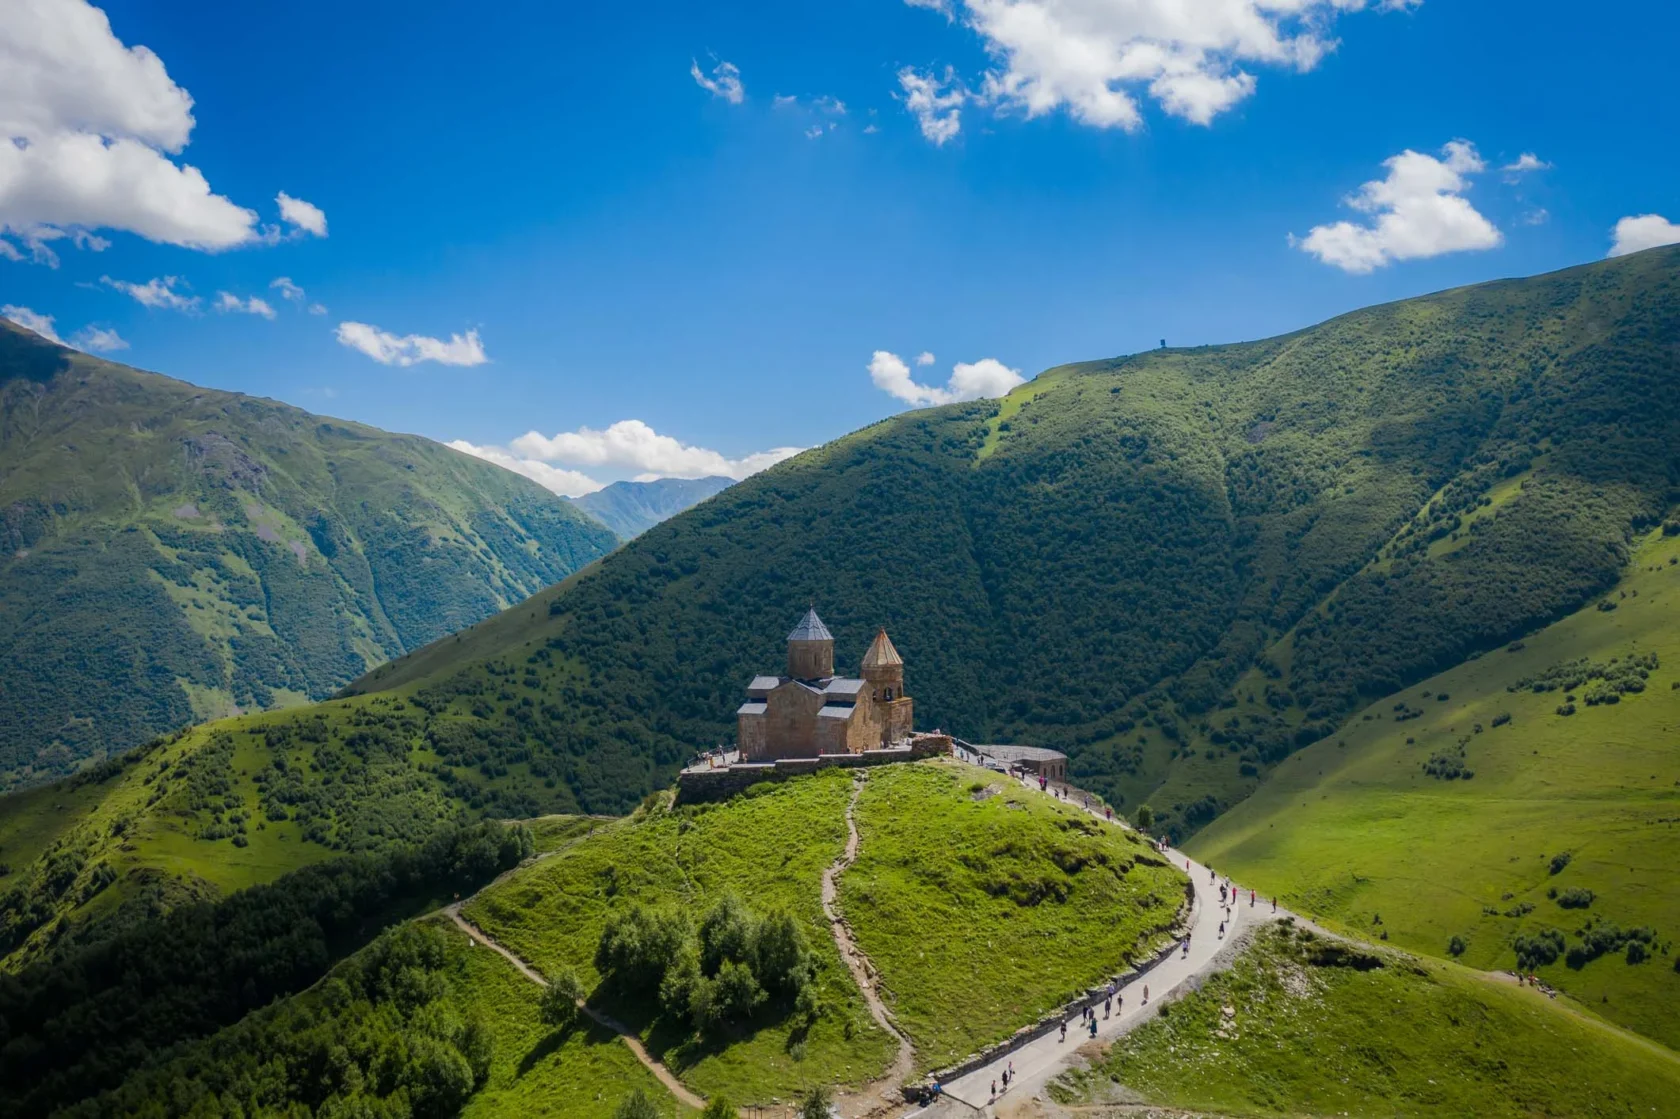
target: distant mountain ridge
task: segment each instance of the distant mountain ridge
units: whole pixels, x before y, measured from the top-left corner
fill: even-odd
[[[726,477],[712,476],[698,479],[661,478],[649,481],[618,481],[594,493],[568,499],[611,529],[622,539],[630,540],[657,524],[685,510],[734,484],[734,480]]]
[[[0,319],[0,679],[0,789],[19,779],[67,772],[86,756],[123,750],[152,735],[202,718],[324,697],[373,666],[487,616],[562,578],[616,546],[612,533],[529,480],[424,439],[318,416],[278,402],[208,389],[79,354]]]

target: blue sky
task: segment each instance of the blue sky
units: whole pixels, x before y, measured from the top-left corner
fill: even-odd
[[[1606,256],[1620,226],[1624,249],[1680,238],[1680,100],[1672,81],[1680,14],[1671,4],[1628,3],[1593,12],[1553,2],[1313,0],[855,0],[851,4],[498,4],[462,9],[391,3],[188,5],[142,0],[20,0],[0,31],[0,117],[13,139],[0,168],[0,306],[69,340],[146,369],[479,448],[570,493],[618,477],[746,470],[916,404],[999,391],[1058,362],[1281,333],[1356,307],[1494,277],[1529,274]]]

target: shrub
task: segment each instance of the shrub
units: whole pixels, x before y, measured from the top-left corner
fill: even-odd
[[[563,968],[547,985],[541,998],[540,1014],[544,1023],[557,1030],[565,1030],[575,1022],[579,1013],[578,1002],[586,995],[583,986],[573,969]]]
[[[1154,814],[1152,808],[1147,804],[1143,804],[1136,810],[1136,825],[1141,830],[1148,830],[1154,822]]]
[[[798,1113],[799,1119],[829,1119],[833,1101],[832,1092],[825,1086],[818,1085],[812,1088],[800,1101]]]
[[[1450,955],[1456,958],[1462,956],[1467,949],[1467,943],[1462,936],[1455,935],[1450,938],[1447,948]]]
[[[736,1119],[737,1111],[735,1107],[725,1096],[719,1094],[711,1097],[708,1101],[705,1108],[699,1113],[699,1119]]]
[[[1643,942],[1635,940],[1627,944],[1625,957],[1628,964],[1633,965],[1644,962],[1649,956],[1649,950]]]
[[[676,911],[651,911],[639,904],[632,905],[608,918],[599,940],[595,960],[596,969],[610,981],[632,991],[653,992],[659,989],[668,967],[693,935],[686,916]]]
[[[1533,934],[1518,935],[1513,942],[1519,968],[1524,971],[1530,971],[1555,962],[1564,951],[1565,941],[1563,933],[1553,928],[1544,928]]]
[[[1582,887],[1569,887],[1556,894],[1557,905],[1567,909],[1584,909],[1591,905],[1595,897],[1594,892],[1590,889]]]
[[[1568,852],[1562,852],[1552,857],[1549,864],[1549,874],[1556,875],[1568,866],[1572,859],[1572,855]]]
[[[657,1106],[639,1087],[622,1100],[613,1113],[614,1119],[661,1119],[660,1112]]]

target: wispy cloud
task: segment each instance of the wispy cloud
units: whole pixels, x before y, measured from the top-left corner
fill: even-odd
[[[100,276],[100,283],[129,296],[146,307],[191,312],[197,311],[202,302],[198,296],[188,296],[175,290],[177,286],[184,283],[179,277],[173,276],[156,277],[143,284],[113,279],[108,276]]]
[[[69,343],[76,348],[88,352],[113,352],[128,349],[130,344],[114,329],[102,328],[91,324],[74,333]]]
[[[898,79],[906,108],[916,119],[922,135],[936,146],[942,146],[961,132],[960,109],[969,96],[956,81],[953,71],[949,67],[942,78],[907,67],[899,70]]]
[[[271,321],[276,317],[274,309],[267,301],[255,296],[243,299],[226,291],[219,291],[213,308],[220,313],[240,313],[257,315]]]
[[[716,61],[709,74],[701,70],[697,60],[691,60],[691,74],[696,83],[716,96],[732,104],[742,104],[745,95],[739,69],[732,63],[725,61]]]
[[[476,366],[489,362],[477,330],[469,330],[464,334],[454,333],[447,341],[428,336],[413,334],[399,336],[369,324],[347,321],[339,324],[335,333],[339,343],[364,354],[381,364],[404,367],[427,361],[453,366]]]
[[[39,313],[25,306],[7,304],[0,307],[0,315],[20,326],[52,342],[63,344],[54,327],[54,316]]]

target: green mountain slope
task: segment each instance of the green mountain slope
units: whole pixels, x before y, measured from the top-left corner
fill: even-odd
[[[656,527],[588,573],[468,632],[374,671],[351,690],[415,689],[451,735],[517,765],[496,737],[586,760],[602,742],[628,743],[665,765],[729,735],[740,687],[751,670],[778,663],[788,622],[814,599],[837,636],[843,664],[884,623],[904,656],[920,719],[975,740],[1022,740],[1067,749],[1077,777],[1127,807],[1148,799],[1177,831],[1203,824],[1293,751],[1324,736],[1361,704],[1569,613],[1617,580],[1634,533],[1658,521],[1680,495],[1679,249],[1662,249],[1528,280],[1487,284],[1358,312],[1284,338],[1055,368],[1002,400],[899,415],[767,471]],[[544,697],[525,717],[488,699],[527,678]]]
[[[734,484],[734,479],[713,476],[697,479],[662,478],[650,481],[622,481],[613,483],[596,492],[569,500],[614,531],[622,539],[628,540]]]
[[[147,866],[177,867],[223,889],[337,849],[357,849],[452,816],[626,811],[697,750],[729,738],[744,681],[783,659],[782,636],[813,599],[837,636],[840,666],[854,666],[878,624],[892,631],[922,726],[944,726],[971,740],[1022,741],[1067,749],[1075,779],[1129,809],[1149,800],[1177,835],[1203,824],[1367,702],[1567,615],[1616,583],[1635,537],[1667,514],[1679,479],[1680,249],[1660,249],[1534,279],[1488,284],[1358,312],[1280,339],[1055,368],[1003,399],[898,415],[735,485],[517,607],[367,674],[330,704],[215,723],[60,796],[0,802],[0,856],[12,860],[17,939],[38,946],[58,915],[84,916],[133,896],[126,883]],[[67,821],[51,810],[72,798],[86,807]],[[118,877],[100,893],[102,863]]]
[[[1446,964],[1338,943],[1306,931],[1273,926],[1261,931],[1232,967],[1126,1037],[1087,1069],[1064,1076],[1049,1089],[1053,1098],[1072,1105],[1146,1100],[1158,1106],[1254,1117],[1449,1115],[1525,1119],[1535,1116],[1613,1116],[1669,1114],[1680,1085],[1680,1057],[1550,1000],[1540,993]]]
[[[0,785],[57,773],[197,719],[324,697],[369,667],[491,614],[602,555],[615,544],[610,533],[534,483],[422,439],[321,417],[275,402],[205,389],[82,355],[0,321],[0,678]]]
[[[1458,936],[1464,961],[1477,967],[1530,970],[1605,1016],[1680,1048],[1679,896],[1673,867],[1680,864],[1680,537],[1656,532],[1637,550],[1630,573],[1611,594],[1541,632],[1376,702],[1330,739],[1296,755],[1250,798],[1216,821],[1190,844],[1197,856],[1309,913],[1414,950],[1443,955]],[[1628,934],[1645,928],[1652,938],[1630,941]]]

